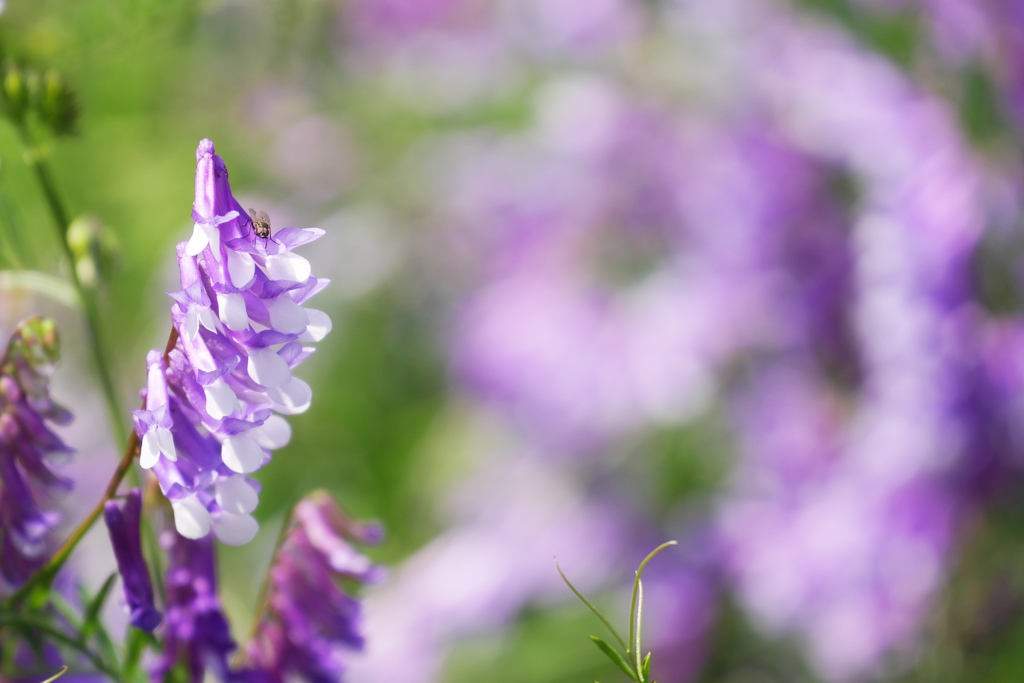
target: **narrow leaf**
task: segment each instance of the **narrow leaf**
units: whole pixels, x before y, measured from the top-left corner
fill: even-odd
[[[660,545],[648,554],[640,564],[635,574],[634,582],[631,600],[630,615],[629,620],[630,630],[629,637],[630,647],[624,647],[627,653],[632,654],[639,660],[639,646],[635,652],[630,649],[636,639],[636,633],[635,628],[637,621],[637,604],[639,584],[643,571],[647,563],[661,551],[668,547],[678,545],[678,542],[673,540]]]
[[[130,679],[134,678],[135,672],[140,663],[141,656],[147,644],[155,648],[159,648],[159,643],[153,634],[139,630],[129,626],[125,640],[125,649],[123,669],[125,673],[126,678]]]
[[[109,576],[93,599],[87,605],[84,615],[84,620],[80,632],[80,636],[84,643],[98,626],[99,618],[99,614],[118,574],[115,572]]]
[[[595,606],[586,599],[575,587],[569,580],[561,569],[556,559],[555,561],[556,567],[560,575],[563,580],[578,599],[584,603],[606,627],[616,639],[622,648],[628,652],[628,648],[622,638]]]
[[[636,674],[621,654],[601,639],[595,636],[590,636],[590,638],[595,644],[608,658],[634,681],[640,681]]]
[[[643,661],[641,667],[641,680],[645,682],[650,679],[650,670],[651,652],[648,652]]]
[[[62,595],[55,591],[50,594],[50,603],[59,614],[75,632],[80,632],[81,629],[80,616],[77,609]]]
[[[642,581],[637,580],[637,591],[636,616],[634,651],[633,649],[635,664],[638,670],[642,668],[641,657],[641,640],[642,618],[643,592],[643,586]]]

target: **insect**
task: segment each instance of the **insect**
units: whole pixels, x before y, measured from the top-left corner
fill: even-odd
[[[253,227],[256,236],[265,239],[269,238],[271,234],[271,224],[269,215],[265,211],[249,208],[248,212],[250,216],[250,221]]]

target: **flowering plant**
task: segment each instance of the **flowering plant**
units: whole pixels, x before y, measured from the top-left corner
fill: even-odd
[[[303,305],[329,282],[314,276],[309,262],[296,250],[323,235],[323,230],[288,227],[260,236],[231,191],[226,164],[207,139],[197,147],[192,237],[176,247],[181,289],[170,294],[171,332],[165,348],[148,353],[142,407],[132,412],[134,428],[125,438],[125,451],[97,505],[57,547],[59,515],[50,507],[54,493],[70,488],[73,482],[54,473],[54,462],[73,452],[53,430],[73,417],[50,397],[50,384],[60,353],[55,323],[49,318],[31,318],[13,331],[0,362],[0,664],[0,675],[41,678],[61,666],[76,673],[93,671],[120,682],[143,676],[142,660],[154,680],[202,681],[208,671],[223,680],[279,681],[295,676],[312,681],[337,679],[345,666],[340,649],[361,650],[360,605],[351,588],[381,578],[381,570],[353,547],[380,542],[381,527],[353,522],[324,491],[297,502],[274,555],[252,640],[239,651],[219,601],[214,538],[228,545],[243,545],[255,538],[259,483],[251,478],[292,435],[284,415],[300,414],[311,405],[311,387],[292,372],[332,328],[329,315]],[[50,77],[52,101],[23,97],[22,71],[9,67],[3,93],[5,109],[27,146],[71,268],[74,300],[81,302],[102,386],[113,387],[104,352],[94,283],[81,276],[83,251],[64,211],[44,154],[32,141],[28,119],[34,114],[57,135],[70,131],[74,97],[59,77]],[[73,580],[61,570],[87,531],[101,515],[107,526],[132,630],[120,652],[99,616],[118,576],[113,574],[95,595],[62,596]],[[106,392],[111,421],[117,428],[125,416],[112,389]],[[129,474],[138,486],[125,490],[122,483]]]

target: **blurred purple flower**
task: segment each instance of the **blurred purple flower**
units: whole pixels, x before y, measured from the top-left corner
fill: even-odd
[[[736,581],[741,597],[760,625],[770,631],[796,632],[807,640],[813,660],[827,680],[848,680],[874,668],[893,646],[913,640],[941,578],[954,527],[955,500],[939,480],[920,474],[896,479],[858,467],[843,452],[843,416],[837,400],[811,386],[804,372],[787,372],[767,377],[743,405],[741,424],[744,430],[743,459],[732,494],[722,508],[720,519],[726,551],[726,567]]]
[[[5,582],[13,587],[19,585],[44,563],[47,535],[60,519],[58,513],[40,506],[40,498],[71,488],[71,482],[55,474],[51,468],[54,460],[72,451],[48,425],[64,425],[72,420],[70,413],[52,400],[49,393],[49,382],[59,355],[59,343],[51,319],[34,318],[21,324],[12,334],[0,363],[0,531],[0,571]]]
[[[310,263],[293,250],[323,235],[319,229],[282,228],[267,239],[257,237],[245,211],[231,194],[226,167],[209,140],[202,140],[197,150],[195,225],[190,241],[177,245],[182,290],[173,294],[172,317],[180,337],[166,359],[155,350],[147,357],[148,379],[145,409],[134,413],[137,432],[142,439],[141,466],[154,469],[164,495],[171,500],[178,532],[189,539],[203,537],[212,529],[221,541],[235,545],[247,543],[258,530],[251,513],[257,504],[258,483],[246,477],[270,460],[270,449],[282,447],[290,440],[290,426],[278,413],[293,414],[307,410],[312,395],[309,385],[293,375],[291,370],[315,350],[302,342],[319,341],[332,327],[327,314],[301,305],[328,283],[311,275]]]
[[[151,671],[153,680],[162,682],[170,672],[180,667],[190,683],[201,683],[207,670],[222,681],[231,680],[227,657],[237,646],[231,637],[228,623],[222,611],[217,592],[214,546],[212,537],[208,536],[193,540],[184,537],[172,530],[168,530],[161,536],[161,543],[169,555],[169,564],[165,584],[167,613],[162,633],[163,648]]]
[[[781,12],[772,22],[758,16],[760,40],[747,44],[756,93],[771,105],[782,134],[797,147],[845,170],[859,194],[850,237],[849,329],[859,374],[844,399],[829,384],[827,372],[793,352],[804,348],[797,338],[784,356],[753,376],[753,387],[739,413],[744,443],[732,493],[720,511],[728,567],[748,607],[767,630],[797,632],[807,643],[813,663],[826,680],[855,680],[877,670],[890,650],[912,643],[942,581],[947,554],[955,539],[956,521],[970,503],[956,478],[962,463],[972,457],[972,419],[963,409],[973,389],[967,375],[974,350],[968,332],[968,258],[981,230],[980,174],[942,104],[915,91],[894,68],[834,32],[808,23],[800,25]]]
[[[363,650],[363,642],[360,602],[338,586],[341,579],[363,584],[377,582],[383,575],[382,569],[357,552],[351,544],[374,544],[380,542],[382,533],[379,526],[357,523],[349,519],[326,492],[316,492],[299,502],[294,511],[292,524],[275,556],[270,572],[265,610],[246,649],[246,662],[240,675],[247,680],[278,683],[296,678],[316,683],[340,680],[345,667],[341,652]]]
[[[142,506],[142,494],[140,489],[134,489],[128,493],[124,506],[120,508],[115,501],[107,501],[104,510],[104,519],[109,531],[112,545],[122,579],[127,604],[130,611],[129,624],[145,631],[153,631],[163,618],[154,606],[154,596],[148,568],[142,553],[140,530]]]
[[[762,124],[714,127],[630,102],[609,82],[552,83],[543,94],[536,135],[479,153],[456,184],[454,204],[461,225],[488,226],[473,249],[483,255],[479,287],[461,307],[454,363],[465,384],[523,424],[534,437],[572,447],[585,446],[648,425],[683,421],[703,408],[711,397],[717,368],[741,350],[795,334],[778,313],[780,288],[793,286],[779,277],[780,258],[809,263],[821,286],[805,295],[821,307],[808,307],[803,325],[816,328],[825,345],[839,346],[845,276],[841,229],[822,230],[817,244],[792,234],[813,215],[818,224],[836,221],[815,177],[820,166],[758,131]]]

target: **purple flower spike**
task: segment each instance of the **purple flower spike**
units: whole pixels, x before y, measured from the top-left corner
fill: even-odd
[[[245,679],[275,683],[295,678],[316,683],[340,680],[345,667],[339,650],[362,650],[361,604],[338,586],[338,578],[366,584],[383,578],[383,570],[356,551],[349,543],[378,542],[382,536],[380,526],[352,522],[326,492],[316,492],[300,502],[295,509],[292,526],[278,552],[271,570],[266,609],[246,650],[249,668],[239,674]]]
[[[70,414],[50,399],[49,380],[58,357],[59,344],[52,319],[35,318],[23,323],[12,335],[0,363],[0,527],[3,531],[0,543],[0,573],[7,585],[18,586],[45,562],[49,531],[60,521],[57,512],[44,509],[40,502],[51,492],[68,490],[72,483],[52,472],[51,457],[72,452],[46,423],[65,424],[71,420]]]
[[[110,533],[111,541],[124,586],[126,601],[130,610],[130,625],[151,633],[161,621],[162,617],[160,613],[154,606],[153,590],[148,569],[142,553],[140,534],[140,528],[142,505],[142,495],[140,489],[134,489],[128,495],[123,508],[119,508],[115,501],[107,501],[104,511],[104,518]]]
[[[237,647],[231,637],[228,623],[222,612],[217,592],[214,547],[212,538],[207,536],[198,540],[191,540],[169,530],[161,537],[161,543],[167,551],[170,559],[166,583],[167,617],[163,635],[164,649],[151,671],[153,681],[162,681],[171,670],[180,665],[187,672],[189,683],[201,683],[208,668],[220,680],[229,680],[228,655]]]
[[[328,283],[312,276],[310,263],[294,250],[324,234],[321,230],[284,227],[266,239],[258,238],[244,210],[231,193],[226,166],[207,139],[197,149],[193,236],[177,248],[181,290],[173,293],[172,319],[180,337],[166,359],[157,350],[149,353],[146,409],[134,413],[137,432],[142,442],[140,465],[154,470],[164,495],[171,501],[178,534],[197,540],[212,531],[222,542],[233,545],[248,543],[259,528],[251,514],[258,501],[258,485],[246,477],[270,461],[270,450],[287,445],[291,434],[287,421],[273,413],[296,414],[308,409],[312,389],[291,371],[315,350],[303,343],[319,341],[331,330],[329,315],[303,307],[306,301]]]

